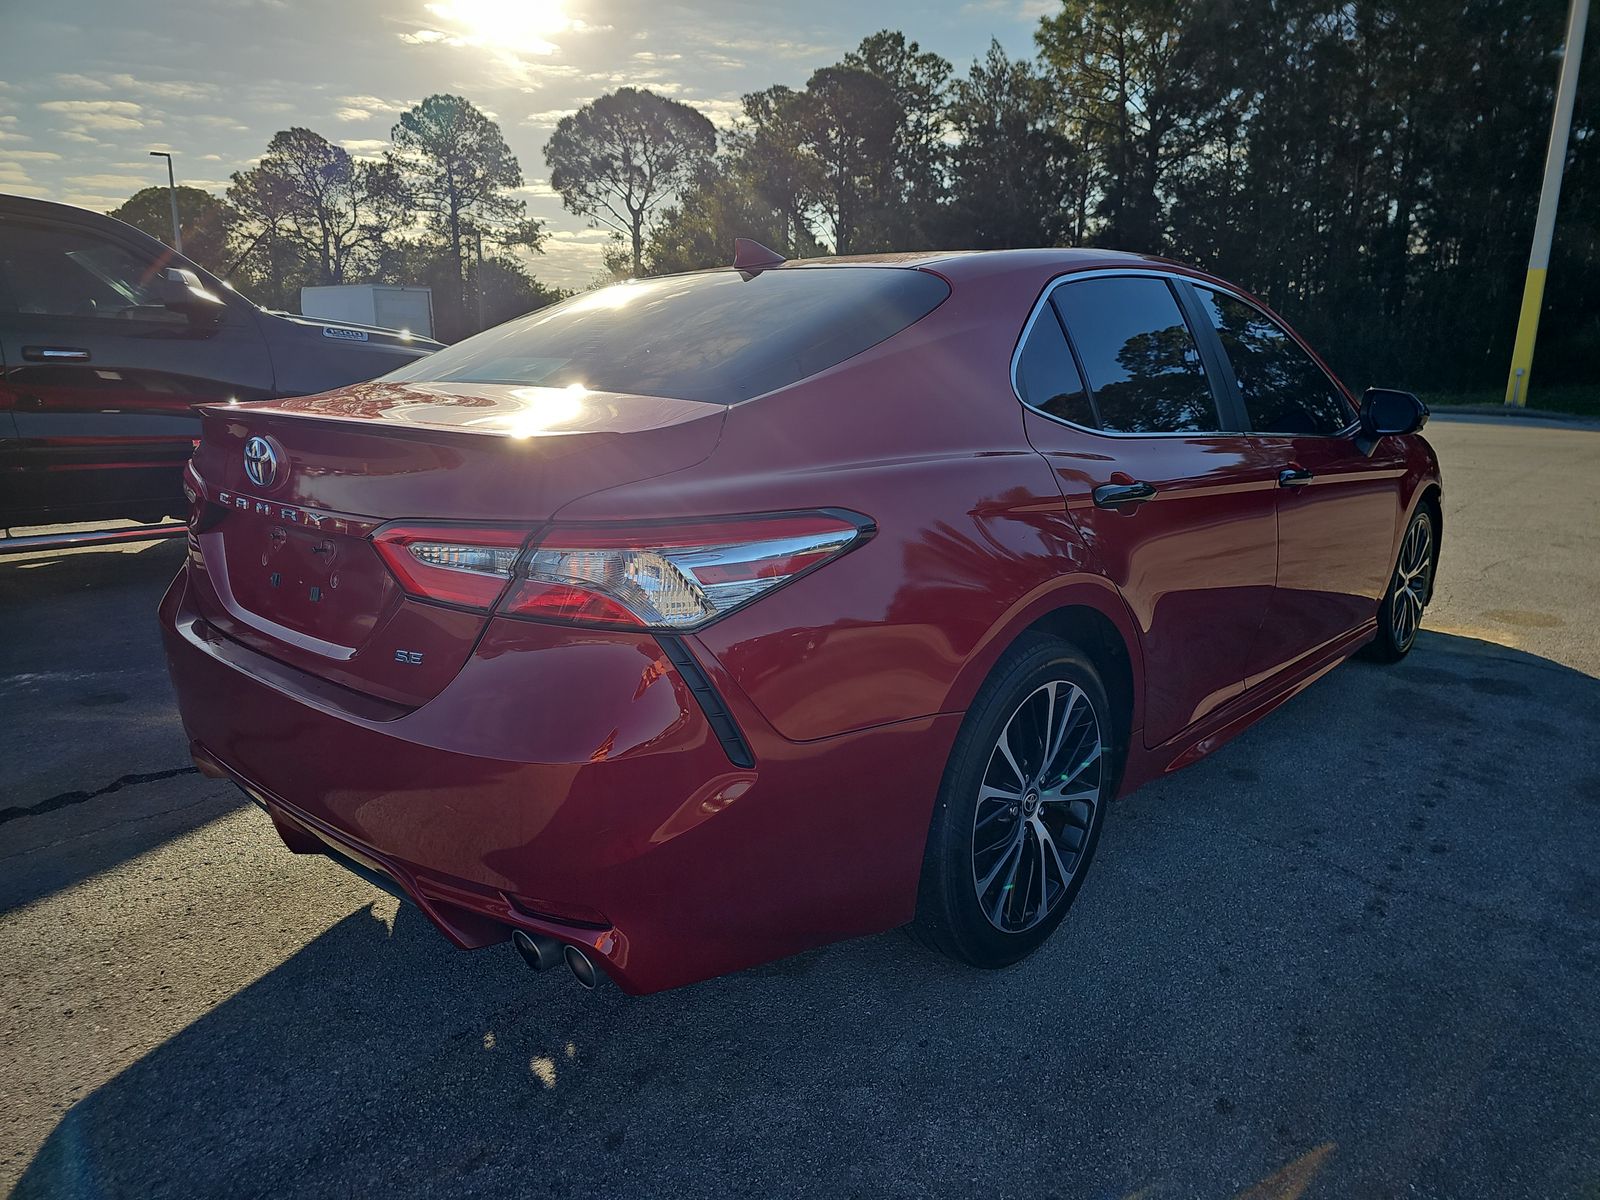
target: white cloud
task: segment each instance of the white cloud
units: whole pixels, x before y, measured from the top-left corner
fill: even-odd
[[[112,100],[60,100],[42,102],[40,110],[65,116],[72,120],[77,129],[92,129],[108,131],[127,131],[142,129],[146,123],[141,118],[144,109],[138,104],[130,101]]]
[[[144,187],[153,185],[153,179],[137,175],[122,175],[105,173],[66,177],[65,182],[83,189],[97,189],[105,191],[125,190],[130,193]]]
[[[339,144],[353,156],[359,159],[374,159],[380,157],[385,150],[389,149],[391,144],[388,139],[372,138],[342,139]]]
[[[93,76],[70,73],[53,75],[53,82],[59,87],[80,93],[103,94],[114,92],[130,93],[170,100],[197,101],[214,97],[219,93],[215,85],[196,81],[151,79],[124,72]]]
[[[719,129],[727,129],[744,116],[742,99],[729,97],[707,99],[682,97],[682,102],[700,111]]]
[[[4,159],[12,161],[28,161],[51,162],[62,161],[62,156],[56,152],[31,150],[9,150],[4,152]]]
[[[552,109],[528,114],[521,124],[539,127],[554,127],[562,118],[575,114],[577,108],[565,108],[563,109]],[[580,104],[588,101],[581,101]]]
[[[97,77],[79,74],[58,74],[53,77],[55,84],[63,88],[79,92],[98,93],[110,92],[111,88],[105,81]]]

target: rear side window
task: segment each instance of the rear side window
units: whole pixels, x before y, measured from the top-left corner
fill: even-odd
[[[1154,277],[1111,277],[1067,283],[1054,291],[1051,298],[1076,348],[1102,429],[1130,433],[1218,432],[1220,423],[1195,339],[1167,282]]]
[[[1054,311],[1047,304],[1039,313],[1030,330],[1018,356],[1016,377],[1020,398],[1029,406],[1056,418],[1092,428],[1096,423],[1080,374]]]
[[[1341,433],[1353,419],[1345,399],[1328,377],[1283,328],[1256,307],[1228,295],[1197,286],[1196,291],[1219,336],[1235,375],[1253,429],[1257,432],[1331,436]]]
[[[728,271],[633,281],[594,291],[531,314],[436,353],[385,377],[395,381],[508,383],[550,387],[580,385],[590,389],[729,404],[755,397],[825,370],[899,332],[935,308],[949,293],[948,284],[933,274],[906,268],[820,267],[769,270],[750,276]]]
[[[0,221],[0,311],[55,316],[151,320],[184,323],[185,317],[163,307],[157,292],[162,264],[136,255],[121,246],[76,228],[22,225]]]

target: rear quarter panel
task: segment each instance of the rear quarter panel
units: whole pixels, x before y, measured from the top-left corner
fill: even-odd
[[[556,514],[560,520],[627,520],[825,507],[850,508],[873,519],[878,531],[865,546],[702,630],[697,643],[785,738],[802,741],[964,708],[1003,648],[1031,621],[1070,595],[1122,614],[1120,601],[1095,570],[1067,515],[1052,472],[1028,442],[1008,376],[1014,340],[1041,281],[1000,278],[960,284],[941,307],[901,334],[816,377],[730,409],[721,442],[711,458],[687,471],[585,497]]]

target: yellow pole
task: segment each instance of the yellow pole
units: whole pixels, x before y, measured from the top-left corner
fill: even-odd
[[[1526,407],[1534,352],[1572,118],[1588,10],[1588,0],[1571,0],[1552,126],[1535,229],[1504,402],[1510,406]]]

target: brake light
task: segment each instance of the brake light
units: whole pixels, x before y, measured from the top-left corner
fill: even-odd
[[[555,526],[523,550],[527,534],[521,530],[441,525],[392,525],[373,534],[374,545],[409,594],[527,619],[596,626],[671,631],[696,629],[836,558],[873,534],[869,519],[840,510],[823,510],[660,525]]]
[[[527,534],[525,530],[439,525],[392,525],[379,530],[372,537],[373,544],[406,591],[422,598],[484,610],[491,609],[508,584]]]
[[[517,565],[516,578],[498,607],[506,615],[583,624],[671,631],[696,629],[836,558],[870,536],[874,528],[868,519],[839,509],[682,523],[673,525],[556,527],[535,542]]]

